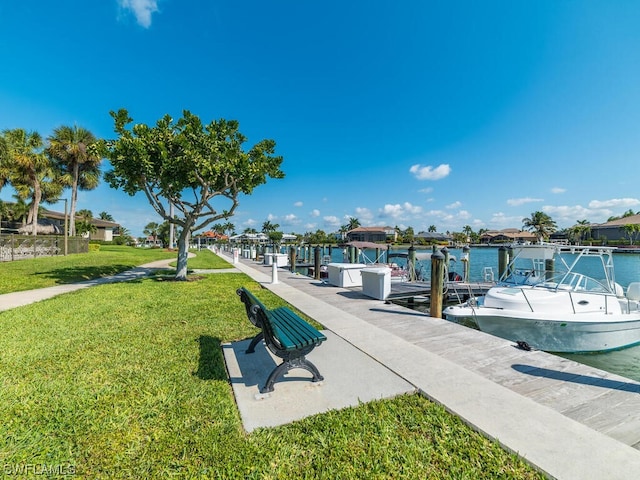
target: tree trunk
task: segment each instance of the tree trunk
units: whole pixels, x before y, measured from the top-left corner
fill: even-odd
[[[181,280],[183,281],[187,279],[187,268],[188,250],[190,239],[190,228],[184,228],[181,233],[178,239],[178,258],[177,263],[175,280]]]
[[[38,218],[38,211],[42,196],[41,188],[40,187],[40,183],[36,181],[33,186],[34,188],[34,192],[32,204],[32,232],[33,236],[37,236]]]
[[[79,174],[79,165],[75,162],[73,169],[72,177],[73,176],[71,192],[70,212],[68,230],[68,236],[75,236],[76,232],[75,218],[75,214],[77,203],[78,180]]]

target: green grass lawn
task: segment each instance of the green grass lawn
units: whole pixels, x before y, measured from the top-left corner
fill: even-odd
[[[6,466],[71,467],[80,478],[369,478],[487,478],[544,478],[524,462],[472,430],[441,407],[418,395],[409,395],[318,415],[282,427],[259,429],[247,435],[243,430],[224,364],[220,343],[248,338],[255,333],[234,290],[246,285],[270,307],[286,304],[243,274],[217,273],[192,282],[174,282],[153,278],[126,283],[97,286],[0,313],[0,463]]]
[[[177,253],[159,249],[138,248],[122,246],[109,246],[101,245],[99,251],[85,254],[72,254],[67,256],[45,257],[1,263],[0,288],[0,294],[77,282],[99,277],[112,275],[155,260],[177,258]]]

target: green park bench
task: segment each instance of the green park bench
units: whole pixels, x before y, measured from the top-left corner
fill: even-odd
[[[326,336],[320,332],[288,308],[282,307],[271,310],[267,308],[249,291],[243,287],[236,291],[245,307],[248,319],[261,330],[252,340],[246,352],[248,354],[253,353],[256,346],[260,341],[264,340],[266,346],[272,353],[283,360],[270,374],[264,387],[260,389],[261,394],[274,391],[273,384],[280,376],[295,368],[302,368],[313,374],[312,382],[316,382],[324,380],[316,366],[305,357],[312,350],[326,340]]]

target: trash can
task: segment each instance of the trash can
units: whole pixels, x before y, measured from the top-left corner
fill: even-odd
[[[272,253],[265,253],[264,256],[264,265],[270,266],[273,264],[274,254]]]
[[[367,296],[380,300],[385,300],[391,291],[391,269],[387,267],[378,267],[374,268],[365,268],[361,270],[363,293]]]

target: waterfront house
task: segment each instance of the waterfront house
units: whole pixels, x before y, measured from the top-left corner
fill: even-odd
[[[534,233],[513,228],[509,228],[501,230],[489,230],[483,233],[480,237],[480,243],[489,244],[520,242],[524,243],[529,242],[533,243],[537,242],[537,238]]]
[[[349,242],[357,241],[362,242],[393,242],[397,241],[397,232],[393,227],[385,226],[375,226],[373,227],[359,227],[349,231],[346,234],[346,241]]]
[[[624,228],[627,225],[640,225],[640,214],[627,216],[601,224],[590,224],[591,234],[591,238],[594,240],[599,240],[605,242],[629,241],[629,233],[626,232]]]

